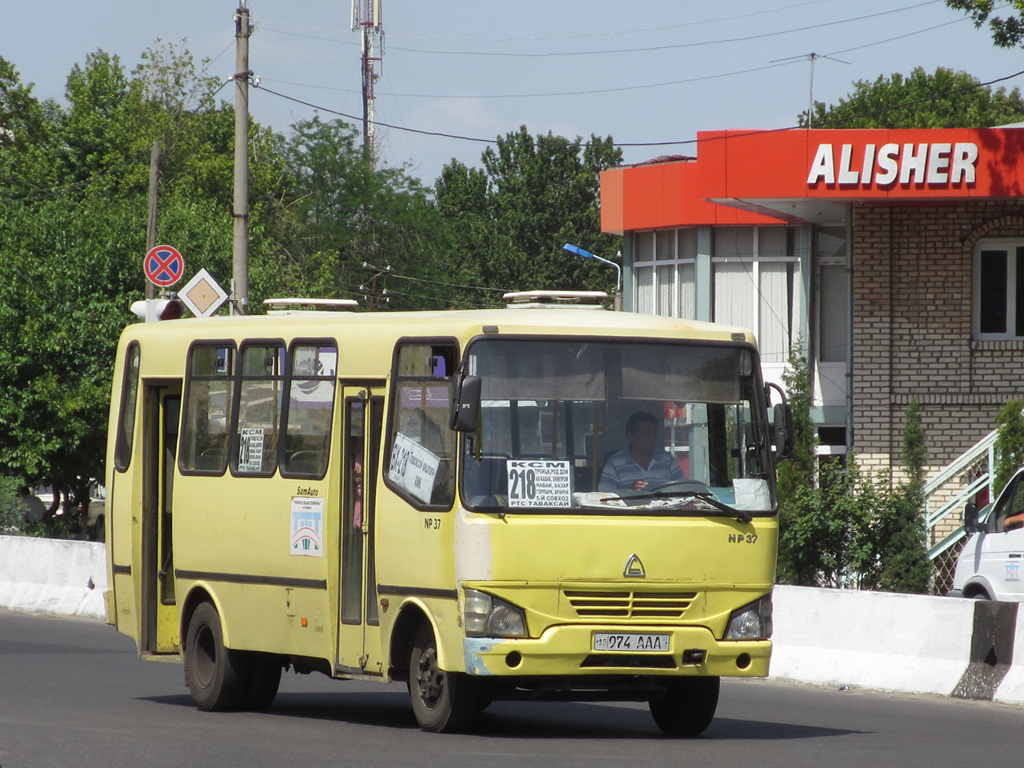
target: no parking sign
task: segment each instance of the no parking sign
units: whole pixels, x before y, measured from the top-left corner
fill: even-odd
[[[158,245],[151,249],[147,254],[144,260],[144,272],[147,279],[156,286],[164,288],[174,285],[181,279],[184,273],[184,261],[182,255],[174,247],[166,245]]]

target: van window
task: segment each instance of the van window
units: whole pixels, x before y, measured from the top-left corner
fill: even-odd
[[[233,345],[222,343],[194,345],[190,351],[179,465],[182,472],[222,474],[227,466],[229,425],[232,409],[235,350]]]
[[[138,343],[132,343],[127,351],[123,376],[116,447],[115,452],[115,466],[118,471],[124,472],[129,467],[132,451],[135,423],[139,378],[140,356],[140,349]]]
[[[457,434],[449,429],[448,420],[454,370],[457,358],[456,342],[416,342],[401,343],[395,357],[394,388],[389,425],[388,452],[389,460],[385,476],[389,485],[418,508],[450,508],[454,500],[454,460]]]
[[[277,445],[278,429],[282,416],[283,378],[285,353],[283,344],[254,344],[243,346],[241,353],[241,373],[239,382],[237,427],[234,434],[236,447],[232,455],[232,469],[235,474],[268,476],[275,473],[277,466]]]
[[[293,346],[289,365],[288,392],[284,432],[285,442],[282,460],[282,474],[299,477],[322,478],[326,472],[329,454],[338,357],[337,345],[331,343],[300,343]]]

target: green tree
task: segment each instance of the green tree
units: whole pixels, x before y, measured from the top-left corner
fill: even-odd
[[[574,141],[550,133],[533,137],[523,125],[518,131],[498,138],[496,146],[487,148],[482,155],[483,172],[470,169],[455,161],[445,167],[436,186],[437,207],[454,228],[455,246],[463,260],[476,264],[464,271],[478,276],[488,286],[517,290],[534,289],[614,289],[615,275],[602,265],[567,254],[561,248],[568,241],[611,261],[615,259],[619,239],[601,234],[599,214],[599,171],[621,164],[621,153],[609,138],[591,137],[587,144],[578,136]]]
[[[813,401],[813,383],[808,362],[803,352],[802,341],[798,341],[791,349],[782,379],[793,414],[794,448],[792,457],[780,460],[777,467],[780,535],[778,566],[778,579],[784,583],[800,585],[815,585],[821,566],[818,527],[821,518],[808,508],[809,496],[815,489],[815,453],[816,437],[810,411]]]
[[[68,79],[68,108],[36,103],[10,67],[0,72],[0,89],[21,114],[31,117],[36,142],[9,142],[0,149],[0,314],[0,473],[29,484],[49,483],[75,501],[88,499],[88,484],[102,477],[111,368],[120,328],[134,320],[127,307],[145,293],[140,264],[145,250],[150,147],[155,139],[174,134],[164,155],[158,237],[181,248],[192,270],[205,266],[219,279],[227,279],[231,256],[231,161],[233,115],[208,99],[200,109],[161,114],[169,108],[144,77],[160,77],[142,68],[128,76],[117,58],[98,51],[73,69]],[[253,173],[254,204],[250,207],[250,255],[261,277],[274,273],[267,265],[266,215],[276,214],[275,197],[283,165],[270,150],[272,135],[254,125],[250,138],[253,151],[267,154]],[[26,163],[40,171],[34,183],[5,172]],[[263,290],[265,282],[256,281],[254,293]]]
[[[286,178],[280,205],[284,215],[277,221],[278,287],[283,291],[322,297],[362,297],[360,286],[371,281],[373,274],[363,267],[364,262],[389,272],[372,287],[378,295],[387,290],[391,308],[416,308],[446,306],[452,300],[442,284],[452,277],[446,228],[426,188],[400,168],[374,168],[359,145],[357,129],[341,120],[325,122],[316,118],[294,124],[290,137],[280,139],[280,151],[285,162]]]
[[[918,66],[907,76],[896,73],[888,77],[880,76],[873,82],[863,80],[855,82],[853,92],[833,105],[826,106],[823,102],[814,102],[813,126],[817,128],[919,128],[984,127],[1024,121],[1024,101],[1018,88],[1008,91],[1003,88],[991,89],[980,85],[980,81],[968,74],[940,67],[931,75]],[[799,124],[808,125],[808,114],[805,110],[799,117]]]
[[[996,414],[997,433],[995,445],[996,464],[993,473],[991,498],[995,499],[1012,476],[1024,463],[1024,400],[1017,399],[1005,403]]]
[[[811,412],[813,389],[809,365],[799,340],[791,349],[783,381],[794,416],[794,454],[792,458],[781,460],[777,466],[780,534],[777,580],[781,583],[807,586],[876,588],[880,580],[881,522],[893,519],[893,499],[886,483],[867,474],[857,466],[853,456],[847,457],[849,466],[840,461],[825,461],[819,465],[815,452],[816,438]]]
[[[52,181],[52,169],[44,159],[51,144],[51,127],[46,118],[46,109],[31,95],[32,85],[22,85],[19,74],[11,63],[0,57],[0,194],[7,196],[24,196],[49,185]]]
[[[1009,48],[1019,46],[1024,40],[1024,0],[1008,0],[998,6],[991,0],[946,0],[946,5],[951,8],[965,12],[974,20],[976,28],[988,24],[995,44],[999,47]],[[998,10],[1013,9],[1017,13],[1010,13],[1004,16],[995,16],[992,12]]]
[[[919,401],[913,399],[908,407],[903,436],[903,466],[907,480],[894,491],[888,515],[880,517],[877,523],[879,530],[877,538],[880,567],[878,588],[884,591],[924,594],[928,592],[932,569],[927,553],[924,512],[925,467],[927,460],[927,448]]]

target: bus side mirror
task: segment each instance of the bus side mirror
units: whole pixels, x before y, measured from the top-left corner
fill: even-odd
[[[791,458],[794,451],[793,416],[791,407],[787,402],[773,406],[773,423],[774,441],[777,458]]]
[[[475,431],[479,414],[481,399],[481,386],[482,380],[477,376],[466,375],[456,380],[450,411],[450,420],[449,425],[452,430],[462,432],[470,432]]]
[[[968,502],[965,507],[963,515],[963,519],[965,531],[969,534],[973,534],[979,531],[978,523],[979,515],[979,511],[977,505],[972,502]]]

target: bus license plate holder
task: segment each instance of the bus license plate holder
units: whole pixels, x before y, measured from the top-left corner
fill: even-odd
[[[598,632],[593,635],[593,650],[603,652],[668,652],[670,648],[670,635],[653,633],[626,633]]]

